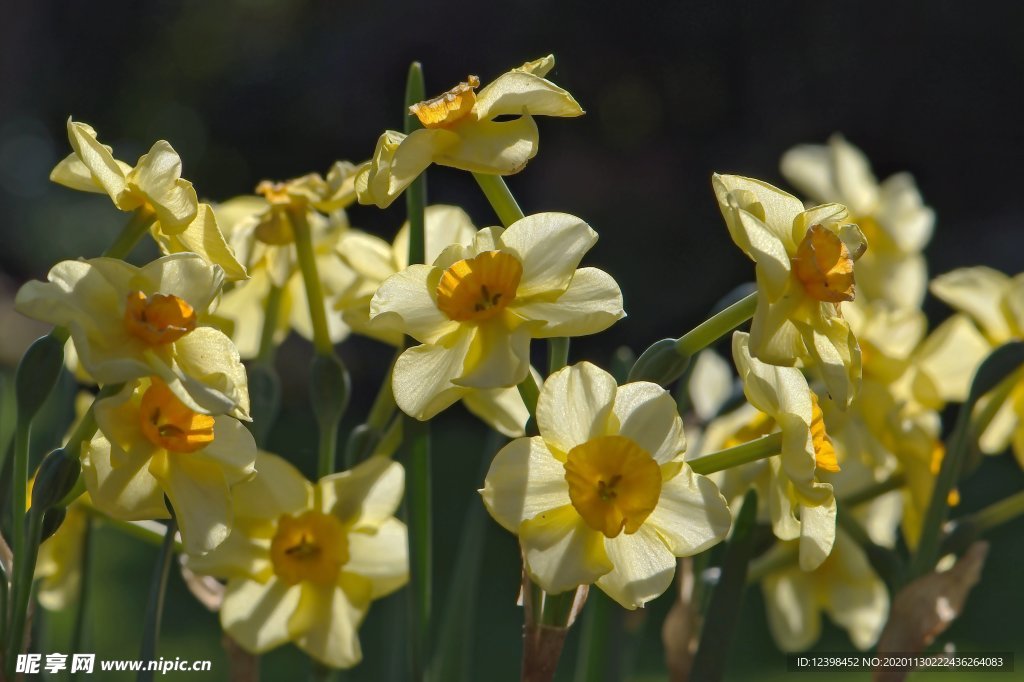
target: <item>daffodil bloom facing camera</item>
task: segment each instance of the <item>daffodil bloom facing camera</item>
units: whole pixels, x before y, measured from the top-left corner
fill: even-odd
[[[155,377],[128,384],[119,394],[97,401],[94,409],[99,431],[83,449],[83,473],[93,505],[111,517],[127,520],[168,518],[164,495],[170,500],[187,552],[201,555],[222,543],[232,529],[231,488],[253,476],[256,447],[253,437],[237,419],[222,415],[216,417],[195,412],[179,400],[162,381]]]
[[[586,361],[551,374],[541,389],[537,407],[538,437],[515,439],[495,456],[481,492],[486,508],[499,524],[519,536],[529,577],[549,593],[564,592],[580,585],[595,584],[625,608],[637,608],[663,593],[671,583],[678,557],[694,555],[724,539],[732,521],[726,502],[710,479],[694,474],[682,460],[685,444],[682,421],[670,394],[655,383],[637,382],[618,387],[612,376]]]
[[[868,161],[862,152],[837,134],[832,136],[826,145],[800,145],[787,152],[782,158],[781,169],[786,178],[814,202],[839,202],[850,208],[850,222],[858,223],[871,247],[857,263],[858,294],[866,301],[883,300],[901,308],[918,308],[923,301],[927,282],[927,269],[922,251],[932,236],[935,217],[933,210],[924,204],[912,176],[907,173],[899,173],[879,183],[873,174]]]
[[[760,466],[768,468],[766,499],[774,534],[782,540],[799,539],[800,565],[805,570],[812,570],[821,564],[831,551],[835,536],[836,505],[831,484],[821,481],[822,475],[840,471],[836,450],[827,432],[818,396],[812,392],[799,369],[765,364],[752,356],[749,347],[750,337],[737,331],[733,336],[733,355],[748,402],[759,412],[737,441],[726,445],[733,445],[779,430],[782,435],[781,453]]]
[[[181,178],[182,161],[169,143],[163,140],[157,141],[148,152],[139,159],[135,167],[115,158],[111,148],[100,143],[94,130],[90,125],[68,119],[67,129],[73,153],[60,162],[51,173],[51,180],[73,189],[107,194],[117,208],[123,211],[143,211],[154,218],[150,231],[164,253],[194,252],[210,263],[221,266],[230,280],[245,279],[245,271],[226,242],[209,204],[200,204],[191,182]]]
[[[581,219],[562,213],[545,213],[524,217],[505,229],[494,227],[480,230],[470,246],[455,244],[445,249],[431,265],[415,264],[385,280],[371,300],[371,322],[380,329],[407,333],[422,344],[406,350],[395,363],[392,384],[397,405],[408,414],[425,421],[473,390],[513,387],[528,376],[530,339],[575,336],[601,332],[623,316],[621,291],[611,276],[596,268],[576,269],[581,259],[596,241],[598,235]]]
[[[223,333],[201,324],[201,319],[211,311],[221,291],[224,276],[221,268],[209,265],[196,254],[176,254],[158,259],[141,268],[110,258],[60,262],[51,269],[46,283],[35,281],[24,284],[16,298],[16,309],[29,317],[69,329],[80,362],[88,373],[101,384],[119,383],[157,375],[181,401],[194,411],[209,414],[229,414],[248,420],[249,401],[246,372],[231,341]]]
[[[202,557],[188,556],[188,567],[195,572],[228,579],[220,616],[223,629],[246,650],[259,654],[291,641],[315,659],[331,667],[348,668],[359,662],[362,656],[357,630],[373,601],[395,591],[408,582],[407,527],[393,516],[403,495],[404,473],[401,465],[383,457],[372,457],[349,471],[333,474],[312,485],[291,465],[277,456],[261,452],[257,461],[258,476],[237,488],[233,499],[236,529],[220,547]]]
[[[1012,277],[988,267],[972,267],[958,269],[935,278],[931,284],[932,293],[958,311],[967,315],[979,328],[993,348],[1010,341],[1024,339],[1024,273]],[[1024,372],[1017,370],[1010,390],[978,441],[980,449],[987,453],[1001,453],[1011,444],[1019,463],[1024,467]]]
[[[346,231],[337,244],[337,252],[358,276],[357,281],[336,300],[335,308],[342,311],[343,319],[354,331],[396,346],[400,345],[405,337],[396,329],[379,329],[370,322],[370,304],[374,293],[387,278],[405,269],[408,265],[408,241],[409,227],[407,223],[402,226],[391,245],[377,237],[355,229]],[[499,388],[468,391],[462,397],[464,406],[493,428],[510,437],[523,436],[529,415],[517,388]],[[431,262],[447,247],[453,244],[471,245],[477,232],[468,215],[456,206],[434,205],[425,208],[426,261]]]
[[[413,105],[410,110],[424,127],[408,135],[388,129],[379,139],[371,162],[361,169],[355,181],[360,203],[386,207],[432,163],[483,174],[504,175],[519,172],[538,151],[539,137],[534,115],[574,117],[585,113],[569,93],[544,78],[554,66],[554,57],[550,55],[512,70],[477,91],[481,81],[474,75],[438,97]],[[512,120],[496,120],[512,116]]]
[[[841,405],[848,405],[855,394],[861,371],[860,351],[856,340],[840,311],[841,304],[855,298],[854,263],[868,247],[858,226],[849,223],[847,208],[837,204],[828,204],[806,210],[798,199],[766,183],[742,177],[716,174],[713,178],[714,189],[732,239],[756,264],[758,298],[750,336],[750,351],[758,360],[780,366],[802,365],[821,376],[832,398]]]

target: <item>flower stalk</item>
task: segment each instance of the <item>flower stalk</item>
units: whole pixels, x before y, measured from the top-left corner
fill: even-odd
[[[727,449],[690,460],[687,463],[694,472],[702,475],[706,475],[759,460],[779,454],[782,446],[782,432],[768,435]]]

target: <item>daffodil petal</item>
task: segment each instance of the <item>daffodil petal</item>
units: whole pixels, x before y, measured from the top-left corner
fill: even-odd
[[[522,170],[530,159],[536,155],[539,144],[539,132],[532,116],[524,115],[519,118],[508,121],[479,121],[461,126],[453,144],[446,146],[434,156],[434,161],[439,164],[471,172],[502,175],[514,174]]]
[[[397,267],[396,259],[397,251],[393,254],[391,246],[386,242],[378,237],[354,229],[346,232],[339,240],[337,246],[337,253],[346,263],[362,277],[378,282],[381,282],[405,267]]]
[[[581,585],[593,583],[614,568],[607,554],[603,535],[587,526],[573,507],[569,505],[544,512],[521,524],[519,531],[520,539],[524,551],[525,567],[532,579],[546,591],[552,593],[563,592]]]
[[[932,280],[931,287],[932,293],[955,309],[972,317],[982,328],[992,343],[999,344],[1011,338],[1012,332],[1008,326],[1006,317],[1001,308],[1004,294],[1010,283],[1010,278],[997,270],[982,266],[961,268],[939,276]]]
[[[243,420],[250,420],[247,375],[237,350],[228,337],[218,330],[208,327],[199,327],[175,342],[176,374],[184,390],[185,396],[176,390],[176,395],[183,400],[189,399],[199,404],[203,411],[215,414],[226,413]]]
[[[709,478],[695,474],[685,465],[677,475],[663,482],[658,504],[645,523],[655,530],[673,555],[679,557],[695,555],[723,540],[728,533],[732,523],[731,513],[718,488]]]
[[[481,120],[489,120],[502,115],[519,115],[526,113],[534,116],[541,115],[564,117],[580,116],[584,113],[581,107],[568,92],[543,78],[531,73],[512,71],[500,76],[479,91],[473,112]]]
[[[169,515],[163,500],[163,492],[157,481],[148,470],[149,457],[133,457],[115,467],[111,461],[111,443],[99,433],[83,449],[83,472],[90,497],[97,508],[114,518],[125,520],[135,520],[167,518]]]
[[[453,384],[453,380],[460,375],[473,337],[472,330],[460,330],[452,337],[450,346],[424,344],[404,351],[397,361],[393,370],[392,385],[397,405],[407,414],[421,420],[427,420],[457,401],[471,389]]]
[[[481,494],[484,504],[493,518],[510,532],[517,533],[521,523],[548,511],[571,504],[566,481],[564,464],[554,458],[541,437],[517,438],[500,450],[490,465]]]
[[[517,387],[475,390],[468,393],[462,398],[463,404],[469,411],[490,426],[507,437],[514,438],[525,435],[525,424],[530,416]]]
[[[165,453],[152,459],[150,471],[158,481],[171,502],[181,533],[184,549],[191,554],[204,554],[223,542],[231,530],[232,512],[230,506],[229,490],[220,467],[215,463],[204,461],[189,454],[175,453]]]
[[[447,317],[437,306],[431,292],[435,290],[442,274],[440,270],[431,266],[419,264],[410,267],[387,278],[374,295],[370,305],[371,322],[377,329],[401,331],[408,334],[423,343],[433,343],[457,329],[459,325]]]
[[[456,385],[480,389],[511,387],[516,385],[526,378],[529,372],[530,363],[529,350],[532,333],[531,325],[523,325],[510,332],[499,320],[493,322],[478,325],[466,357],[462,373],[451,381]]]
[[[545,442],[556,449],[561,458],[575,446],[606,433],[616,394],[616,382],[610,374],[587,362],[583,362],[562,369],[547,378],[540,392],[536,413],[539,431]]]
[[[311,507],[314,495],[312,486],[292,464],[280,457],[261,451],[257,456],[256,462],[257,476],[250,480],[236,487],[233,491],[234,506],[240,515],[250,518],[276,521],[282,514],[293,514]]]
[[[790,652],[803,651],[811,647],[820,638],[821,618],[813,591],[814,586],[804,575],[797,571],[788,571],[767,576],[762,583],[762,591],[764,595],[769,627],[775,641],[782,650]]]
[[[124,191],[126,184],[126,173],[123,165],[118,162],[113,156],[110,148],[99,143],[96,136],[96,132],[87,124],[74,122],[70,118],[67,124],[69,140],[76,155],[92,175],[94,182],[114,200]]]
[[[368,581],[355,576],[343,575],[338,586],[319,587],[308,583],[302,585],[302,599],[290,626],[297,629],[301,618],[303,633],[295,640],[298,647],[319,661],[332,667],[341,668],[352,667],[363,658],[357,630],[366,614],[370,600]]]
[[[405,585],[409,581],[408,542],[406,525],[392,516],[382,523],[373,534],[355,532],[348,534],[349,560],[343,568],[344,571],[354,573],[369,580],[372,588],[371,599],[377,599],[393,592]]]
[[[205,262],[222,268],[228,280],[232,281],[245,280],[248,276],[246,270],[238,260],[219,228],[215,218],[215,213],[209,204],[200,204],[195,219],[180,232],[172,235],[163,230],[155,230],[154,237],[165,254],[191,252],[200,256]]]
[[[374,530],[391,518],[400,504],[404,489],[404,471],[403,466],[387,457],[373,456],[349,470],[325,477],[317,484],[323,510],[336,516],[347,524],[352,524],[355,530]]]
[[[833,497],[829,504],[813,507],[803,506],[800,513],[801,531],[799,546],[799,561],[801,570],[810,571],[819,567],[830,554],[835,540],[837,507]]]
[[[543,321],[544,325],[532,333],[535,338],[545,338],[561,336],[581,336],[603,331],[625,316],[622,306],[622,295],[619,286],[611,276],[596,268],[582,268],[575,271],[567,289],[556,300],[548,301],[541,298],[513,304],[510,309],[526,319]]]
[[[686,447],[682,421],[674,398],[661,386],[648,382],[634,382],[618,387],[616,392],[613,411],[619,423],[618,435],[628,437],[652,456],[659,464],[663,464],[681,455]]]
[[[597,586],[623,607],[629,609],[641,607],[649,601],[663,594],[671,584],[675,573],[676,558],[655,531],[644,524],[633,534],[623,533],[605,542],[606,553],[614,568],[597,580]]]
[[[264,583],[240,579],[229,579],[220,612],[221,624],[225,631],[246,650],[252,653],[263,653],[291,640],[294,636],[289,627],[289,622],[299,603],[302,589],[300,585],[288,586],[274,578]]]
[[[469,244],[478,232],[469,216],[463,209],[457,206],[437,204],[426,207],[424,216],[425,224],[425,263],[433,263],[443,250],[452,244]],[[408,264],[408,240],[409,230],[408,223],[405,223],[395,237],[392,248],[397,269],[404,269]]]
[[[566,291],[582,258],[597,241],[597,233],[582,220],[572,215],[561,213],[541,213],[528,216],[514,223],[500,235],[500,242],[505,248],[517,257],[524,268],[517,292],[517,299],[525,299],[532,296]]]
[[[202,458],[215,462],[219,465],[229,486],[233,486],[249,479],[256,473],[255,460],[257,453],[256,443],[250,431],[240,422],[233,418],[221,415],[214,418],[214,440],[202,450]]]

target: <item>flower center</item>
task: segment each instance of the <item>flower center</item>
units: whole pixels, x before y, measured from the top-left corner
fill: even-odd
[[[321,585],[330,585],[336,582],[340,569],[349,559],[347,539],[342,522],[335,516],[314,511],[308,511],[296,517],[286,514],[280,517],[276,534],[272,539],[270,551],[274,572],[283,583],[291,585],[306,581]]]
[[[522,265],[514,256],[498,251],[486,251],[473,258],[458,261],[444,271],[436,290],[437,305],[452,321],[482,321],[492,318],[514,300],[522,274]]]
[[[810,394],[812,402],[812,419],[810,428],[815,455],[815,462],[816,468],[830,472],[836,472],[840,471],[837,459],[837,455],[832,441],[826,431],[823,412],[820,407],[816,394],[812,390]]]
[[[140,419],[141,429],[146,438],[156,446],[172,452],[192,453],[205,447],[214,441],[214,420],[212,416],[196,413],[183,404],[162,381],[153,377],[151,385],[143,395],[140,406]]]
[[[796,256],[792,259],[793,271],[809,296],[819,301],[835,303],[854,300],[855,290],[853,259],[846,246],[837,235],[821,225],[813,225],[808,230],[798,247]]]
[[[176,341],[193,330],[196,325],[196,316],[193,307],[179,297],[172,295],[154,294],[148,297],[142,291],[134,291],[127,296],[124,321],[127,331],[151,346],[163,345]]]
[[[565,475],[572,504],[588,526],[610,538],[617,537],[624,529],[627,534],[635,533],[658,504],[662,482],[661,469],[651,455],[632,440],[623,436],[601,436],[574,447],[568,454],[565,466]]]
[[[448,128],[470,114],[476,102],[476,95],[474,91],[481,84],[477,76],[469,75],[466,82],[460,83],[450,90],[434,98],[410,106],[409,111],[416,116],[425,128]]]

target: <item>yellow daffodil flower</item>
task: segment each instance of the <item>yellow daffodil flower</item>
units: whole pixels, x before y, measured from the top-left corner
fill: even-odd
[[[235,250],[244,256],[250,279],[225,292],[216,316],[223,320],[243,359],[256,358],[265,321],[266,302],[272,287],[277,286],[281,291],[274,338],[278,345],[292,328],[305,339],[313,340],[313,329],[305,289],[292,240],[287,204],[275,204],[262,197],[244,195],[214,206]],[[334,208],[325,217],[313,206],[334,207],[331,197],[321,201],[306,200],[301,208],[310,227],[317,269],[328,306],[332,306],[335,298],[356,285],[357,276],[338,256],[335,250],[339,239],[349,231],[347,217],[342,209]],[[307,186],[312,185],[327,191],[331,184],[315,175],[284,183],[284,187],[297,187],[281,190],[286,196],[289,191],[300,197]],[[337,343],[348,337],[349,329],[339,315],[327,315],[328,331],[332,342]],[[274,239],[273,235],[286,228],[287,239],[279,243],[259,238]],[[333,170],[327,177],[333,180],[342,172]],[[339,162],[335,168],[348,166]]]
[[[29,317],[69,329],[81,364],[101,384],[119,383],[154,375],[160,377],[175,395],[192,410],[208,414],[229,414],[248,420],[249,401],[246,374],[233,343],[222,333],[199,322],[214,306],[222,288],[224,272],[193,254],[177,254],[163,257],[140,268],[112,258],[60,262],[51,269],[46,283],[36,281],[25,283],[16,296],[16,309]]]
[[[404,473],[401,465],[383,457],[372,457],[349,471],[325,477],[313,485],[290,464],[276,456],[261,452],[257,460],[258,476],[237,488],[233,500],[236,528],[223,545],[202,557],[189,556],[187,566],[195,572],[227,579],[227,589],[219,615],[224,630],[247,651],[260,654],[290,641],[320,662],[336,668],[348,668],[359,662],[362,656],[357,630],[373,601],[401,588],[408,580],[407,527],[393,516],[403,495]]]
[[[226,416],[213,416],[197,413],[181,402],[161,380],[155,377],[128,384],[119,394],[97,401],[94,409],[99,431],[83,449],[83,470],[87,487],[94,506],[111,517],[127,520],[168,518],[164,495],[171,501],[186,551],[196,554],[208,552],[225,540],[232,528],[231,495],[233,487],[253,476],[256,456],[255,441],[247,429],[236,419]]]
[[[922,251],[932,236],[935,216],[933,210],[924,204],[912,176],[907,173],[893,175],[881,183],[877,181],[864,154],[838,134],[832,136],[826,145],[800,145],[789,151],[782,157],[781,168],[783,175],[814,202],[839,202],[850,208],[849,220],[861,227],[871,247],[856,264],[858,295],[867,301],[882,300],[901,308],[918,308],[923,301],[927,282],[927,270]]]
[[[800,369],[765,364],[751,356],[749,334],[737,332],[733,334],[733,356],[748,401],[759,413],[726,447],[779,430],[783,436],[781,454],[758,463],[767,475],[764,490],[774,534],[783,541],[799,539],[800,564],[804,571],[819,567],[831,551],[835,536],[836,504],[831,483],[821,481],[823,474],[840,471],[840,466],[833,443],[827,432],[819,399],[810,389]]]
[[[935,278],[931,284],[931,292],[956,310],[969,316],[982,332],[992,348],[1013,340],[1024,340],[1024,274],[1011,277],[988,267],[972,267],[959,269]],[[1019,463],[1024,467],[1024,375],[1018,371],[1015,383],[978,441],[980,449],[987,453],[1001,453],[1011,445]]]
[[[761,581],[770,630],[777,645],[784,651],[797,652],[809,649],[820,637],[822,612],[848,633],[855,647],[862,650],[870,649],[876,642],[888,618],[889,598],[885,583],[875,574],[863,550],[841,530],[837,532],[833,551],[817,569],[807,573],[795,566],[769,574]]]
[[[515,386],[526,378],[530,364],[529,353],[530,339],[582,335],[601,332],[623,316],[621,292],[613,278],[597,268],[576,269],[581,259],[596,241],[598,235],[581,219],[561,213],[545,213],[524,217],[505,230],[497,227],[481,229],[470,246],[452,244],[429,265],[413,265],[385,280],[371,300],[371,322],[379,328],[408,334],[423,344],[406,350],[397,360],[393,374],[393,387],[397,405],[408,414],[425,421],[475,389],[490,389]]]
[[[694,555],[723,540],[732,521],[726,502],[710,479],[694,474],[681,458],[686,445],[681,421],[672,395],[654,383],[637,382],[618,387],[612,376],[595,366],[585,362],[559,370],[545,381],[536,407],[539,436],[514,440],[495,456],[481,492],[486,508],[499,524],[519,536],[527,573],[544,590],[555,593],[594,583],[625,608],[635,609],[663,593],[671,583],[678,557]]]
[[[855,299],[854,263],[866,249],[865,238],[857,226],[849,223],[847,208],[837,204],[828,204],[806,210],[798,199],[766,183],[742,177],[717,175],[713,177],[714,189],[732,239],[756,264],[758,299],[750,336],[750,349],[753,356],[761,361],[780,366],[802,365],[820,374],[832,398],[841,405],[850,405],[859,382],[861,358],[857,341],[840,311],[841,303]]]
[[[247,273],[235,256],[217,225],[212,209],[208,204],[201,204],[191,183],[181,178],[182,160],[167,141],[159,140],[133,167],[115,158],[110,147],[99,142],[92,126],[69,119],[67,124],[69,140],[74,151],[57,165],[51,173],[50,180],[76,190],[107,194],[117,208],[123,211],[147,211],[155,217],[151,232],[164,254],[187,252],[196,253],[209,263],[221,266],[230,280],[244,279]]]
[[[379,329],[370,322],[370,305],[373,295],[387,278],[405,269],[408,265],[408,239],[409,227],[407,223],[402,226],[391,245],[377,237],[358,230],[348,230],[338,242],[337,252],[358,276],[357,282],[338,298],[334,308],[342,311],[344,321],[356,332],[399,347],[405,336],[395,329]],[[509,437],[525,436],[525,427],[529,414],[516,387],[474,390],[467,393],[461,398],[465,407],[493,428]],[[455,206],[433,205],[425,209],[426,261],[433,262],[445,248],[452,244],[471,245],[477,232],[469,217],[462,209]]]
[[[388,129],[379,139],[372,159],[356,176],[356,188],[360,203],[386,207],[432,163],[484,174],[505,175],[519,172],[537,152],[539,143],[538,129],[532,117],[538,115],[569,117],[583,115],[583,110],[570,94],[544,78],[554,66],[554,57],[550,55],[512,70],[476,92],[481,82],[474,75],[438,97],[413,105],[410,109],[424,127],[408,135]],[[495,120],[512,116],[511,120]]]

